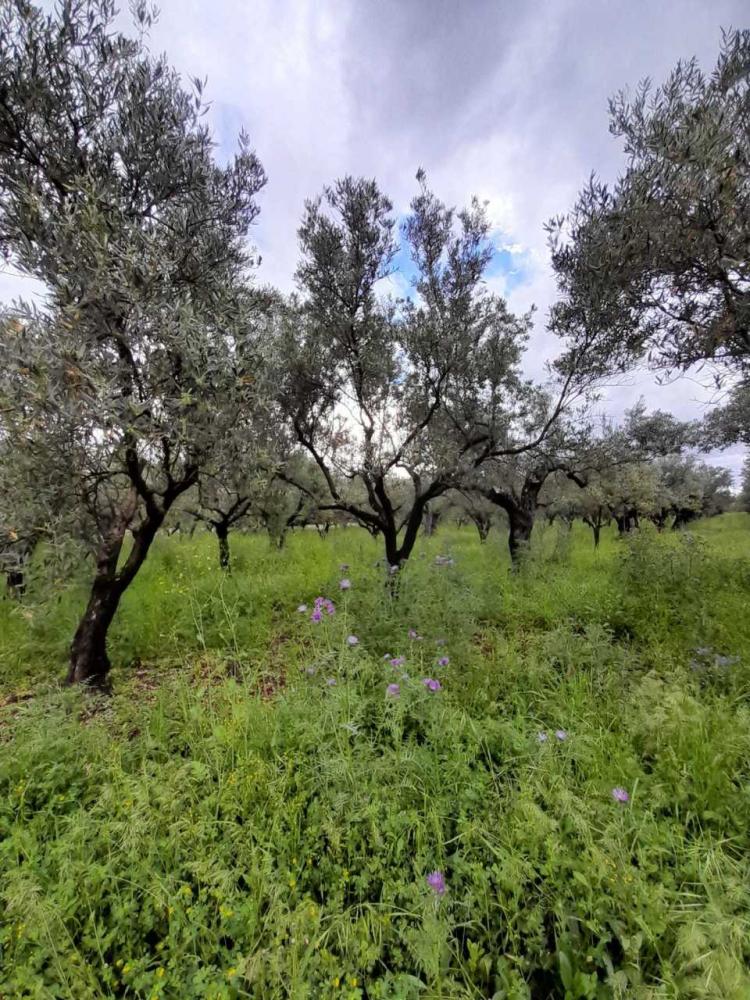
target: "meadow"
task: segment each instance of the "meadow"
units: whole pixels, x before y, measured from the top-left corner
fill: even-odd
[[[510,574],[503,537],[494,532],[482,547],[473,529],[446,528],[420,541],[394,592],[387,586],[380,545],[361,529],[295,533],[279,552],[262,536],[235,535],[231,576],[219,571],[214,536],[162,537],[124,600],[111,631],[112,696],[62,688],[67,646],[86,594],[85,578],[70,586],[32,578],[23,600],[0,599],[0,997],[4,998],[337,998],[474,1000],[478,998],[707,998],[745,1000],[750,994],[750,514],[726,514],[677,533],[643,529],[622,542],[608,529],[597,552],[586,527],[537,529],[532,554],[518,573]]]

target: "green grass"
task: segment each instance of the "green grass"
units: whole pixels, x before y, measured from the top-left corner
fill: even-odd
[[[86,588],[33,584],[24,602],[0,601],[0,684],[4,692],[33,696],[0,708],[0,997],[319,998],[743,998],[750,996],[750,616],[750,516],[725,514],[681,536],[645,531],[626,544],[607,533],[597,553],[586,530],[538,532],[529,564],[511,577],[499,535],[482,548],[471,531],[447,531],[421,543],[392,600],[385,586],[379,545],[359,530],[296,534],[281,553],[259,537],[234,538],[235,573],[226,580],[216,568],[215,538],[162,539],[122,605],[111,636],[114,695],[105,699],[59,688],[66,649]],[[335,599],[338,612],[317,626],[295,608],[322,593]],[[447,893],[438,898],[425,881],[435,868],[445,873]],[[348,563],[352,591],[338,593],[339,563]],[[420,681],[439,676],[443,690],[431,694]],[[627,805],[612,800],[615,785],[629,790]],[[436,567],[434,555],[448,553],[456,564]],[[396,671],[384,659],[385,654],[407,658]],[[391,681],[401,683],[400,698],[385,697]]]

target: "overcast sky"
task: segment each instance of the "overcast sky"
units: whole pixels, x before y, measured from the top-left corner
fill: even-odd
[[[245,127],[268,175],[255,236],[263,257],[260,279],[290,289],[297,254],[296,230],[305,199],[345,172],[376,177],[401,215],[416,190],[415,171],[422,165],[436,194],[452,204],[463,204],[473,193],[488,201],[499,253],[491,284],[519,311],[537,303],[537,323],[527,368],[539,374],[558,344],[543,331],[547,309],[554,296],[543,225],[549,217],[567,209],[592,170],[611,179],[623,163],[620,144],[608,132],[607,97],[647,75],[659,83],[678,59],[695,55],[710,69],[718,52],[721,27],[747,27],[748,0],[552,0],[535,3],[499,0],[159,0],[160,14],[149,43],[184,73],[208,79],[210,117],[223,153],[231,151],[238,129]],[[661,388],[646,374],[611,392],[605,408],[616,414],[644,393],[649,403],[685,416],[701,414],[712,394],[690,379]],[[739,448],[712,459],[739,469],[743,453]],[[18,292],[17,282],[0,278],[0,295]]]

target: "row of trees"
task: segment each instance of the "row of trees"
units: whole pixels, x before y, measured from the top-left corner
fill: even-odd
[[[142,39],[150,21],[146,7],[136,4],[137,38],[116,30],[113,0],[64,0],[52,14],[22,0],[0,4],[0,248],[13,267],[44,282],[43,305],[16,303],[3,314],[0,342],[0,514],[6,539],[29,549],[37,539],[73,538],[88,546],[93,564],[92,592],[71,646],[69,680],[103,684],[110,667],[105,641],[110,622],[163,524],[189,516],[205,521],[218,535],[222,563],[229,565],[229,529],[253,515],[280,537],[294,522],[324,518],[352,519],[383,540],[386,560],[394,574],[407,562],[426,516],[433,519],[443,498],[461,496],[507,514],[511,553],[516,560],[528,541],[544,492],[560,482],[594,497],[604,473],[680,452],[696,442],[696,427],[636,408],[621,427],[595,426],[585,414],[602,378],[640,356],[655,322],[652,310],[636,311],[634,288],[602,291],[589,239],[603,227],[585,198],[554,237],[561,296],[551,320],[564,345],[545,385],[533,384],[521,372],[532,317],[514,315],[484,281],[494,253],[484,207],[475,199],[461,212],[448,207],[429,189],[423,171],[405,223],[397,227],[391,203],[374,180],[344,177],[306,205],[299,232],[298,293],[287,298],[253,283],[255,256],[248,238],[266,175],[243,134],[229,162],[216,162],[199,80],[188,91],[164,59],[151,57]],[[739,291],[724,307],[735,319],[721,360],[737,363],[743,279],[731,272]],[[400,299],[384,294],[385,279],[400,267],[412,290]],[[722,60],[746,58],[750,41],[732,35]],[[629,341],[611,350],[624,328],[628,312]]]

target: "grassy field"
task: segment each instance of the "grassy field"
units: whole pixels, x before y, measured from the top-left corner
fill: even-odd
[[[446,530],[421,543],[393,598],[386,589],[379,545],[360,530],[296,534],[279,553],[262,537],[235,537],[233,575],[218,572],[214,537],[163,538],[121,606],[111,637],[114,695],[109,698],[59,688],[67,646],[86,588],[32,586],[22,603],[0,599],[0,995],[4,998],[433,998],[706,998],[746,1000],[750,995],[750,515],[724,515],[681,535],[644,531],[625,544],[607,533],[597,554],[586,529],[539,532],[529,565],[512,577],[499,535],[482,548],[471,530]],[[332,598],[336,613],[310,621],[316,596]]]

